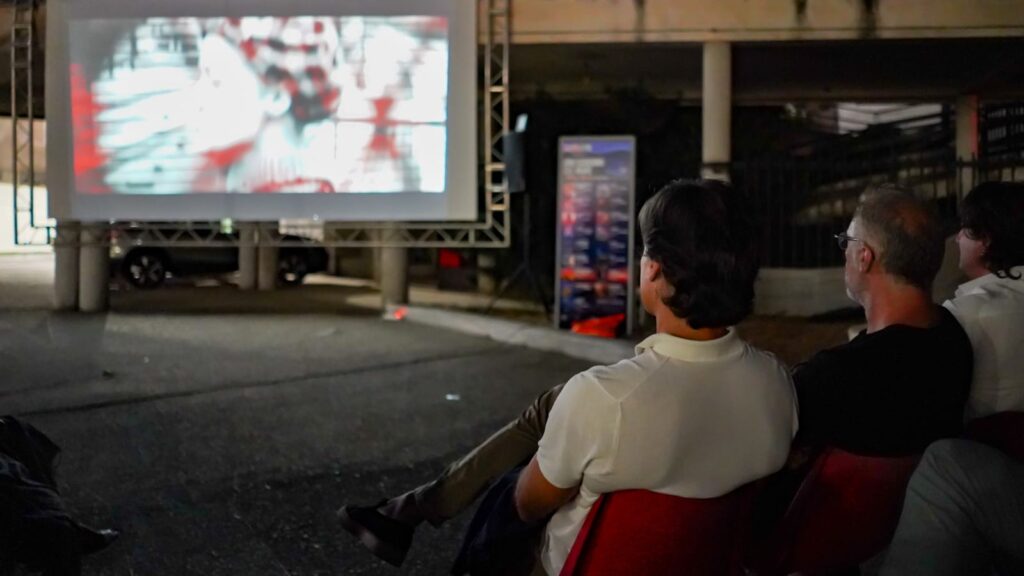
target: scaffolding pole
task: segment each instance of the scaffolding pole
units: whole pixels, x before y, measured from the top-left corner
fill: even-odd
[[[33,51],[34,41],[35,7],[34,0],[15,0],[12,5],[9,53],[10,57],[12,154],[13,233],[14,245],[47,245],[52,243],[54,232],[51,224],[41,217],[42,211],[36,200],[35,160],[34,139],[35,134],[34,67]]]

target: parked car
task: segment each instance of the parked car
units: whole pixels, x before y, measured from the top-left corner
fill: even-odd
[[[119,274],[132,286],[142,289],[150,289],[160,287],[168,276],[181,277],[232,273],[239,269],[239,252],[237,246],[178,247],[174,246],[122,246],[115,239],[112,243],[112,271]],[[278,280],[285,285],[300,285],[307,274],[326,270],[328,257],[326,250],[318,246],[285,246],[278,249]],[[237,241],[238,233],[218,233],[213,239],[221,241]],[[300,241],[300,237],[284,235],[283,240]]]

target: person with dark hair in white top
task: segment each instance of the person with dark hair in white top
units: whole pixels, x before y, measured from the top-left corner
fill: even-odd
[[[681,497],[714,498],[781,469],[797,429],[796,395],[788,370],[772,355],[745,343],[732,328],[751,313],[761,245],[754,207],[730,184],[711,180],[681,180],[670,183],[644,204],[639,220],[643,243],[640,292],[644,306],[656,319],[657,333],[637,345],[636,356],[613,365],[593,367],[540,396],[521,416],[450,467],[433,482],[374,506],[346,506],[338,513],[342,525],[380,558],[397,565],[405,558],[415,527],[425,520],[436,525],[467,508],[490,487],[473,522],[453,573],[558,574],[591,506],[600,494],[627,489],[644,489]],[[504,539],[509,532],[525,535],[510,546],[507,538],[497,545],[487,535],[497,533]]]
[[[994,448],[965,440],[944,440],[930,445],[910,482],[900,521],[881,575],[890,576],[926,574],[932,576],[979,576],[1024,574],[1024,463]],[[977,186],[964,200],[961,209],[961,229],[957,238],[960,250],[959,265],[969,281],[959,287],[954,298],[945,304],[968,333],[974,353],[974,371],[965,418],[970,420],[1004,412],[1024,412],[1024,184],[991,182]]]
[[[969,280],[956,290],[955,297],[943,305],[950,310],[968,334],[974,354],[974,370],[966,414],[968,420],[1006,411],[1024,411],[1024,183],[991,182],[979,185],[965,198],[961,207],[961,229],[956,239],[960,250],[959,267]]]
[[[679,181],[669,184],[644,204],[639,219],[644,248],[641,264],[640,296],[645,309],[656,319],[656,333],[637,346],[637,356],[610,366],[593,368],[570,379],[555,402],[535,456],[518,476],[513,499],[520,518],[528,523],[547,520],[540,559],[545,574],[558,574],[593,503],[601,494],[630,489],[641,489],[688,498],[716,498],[777,471],[784,466],[797,425],[795,395],[787,370],[775,357],[742,341],[732,328],[751,312],[758,266],[759,235],[750,207],[738,190],[717,181]]]

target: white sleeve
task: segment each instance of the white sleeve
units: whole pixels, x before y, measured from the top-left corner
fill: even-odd
[[[538,445],[537,459],[541,472],[548,481],[559,488],[567,489],[580,485],[585,474],[599,474],[607,471],[615,456],[620,420],[619,404],[604,391],[599,383],[587,371],[572,378],[566,385],[556,400],[548,419],[544,433]]]
[[[956,317],[958,313],[958,310],[954,299],[948,299],[941,305],[949,311]]]
[[[978,319],[981,313],[979,309],[980,299],[967,294],[966,296],[948,300],[942,304],[953,316],[967,334],[972,344],[972,347],[976,347],[979,340],[979,330],[981,329]]]

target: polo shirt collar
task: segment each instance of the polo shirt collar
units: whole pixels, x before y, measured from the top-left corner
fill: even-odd
[[[649,350],[674,359],[692,362],[705,362],[720,361],[741,353],[744,348],[743,342],[737,335],[734,329],[730,328],[725,336],[709,341],[698,341],[685,339],[664,333],[657,333],[645,339],[636,346],[636,354],[640,355]]]
[[[955,297],[961,297],[970,294],[979,289],[992,284],[1002,284],[1008,282],[1013,282],[1014,280],[1007,278],[1000,278],[994,273],[990,273],[962,284],[955,290]],[[1012,267],[1010,271],[1014,276],[1024,275],[1024,266]]]

